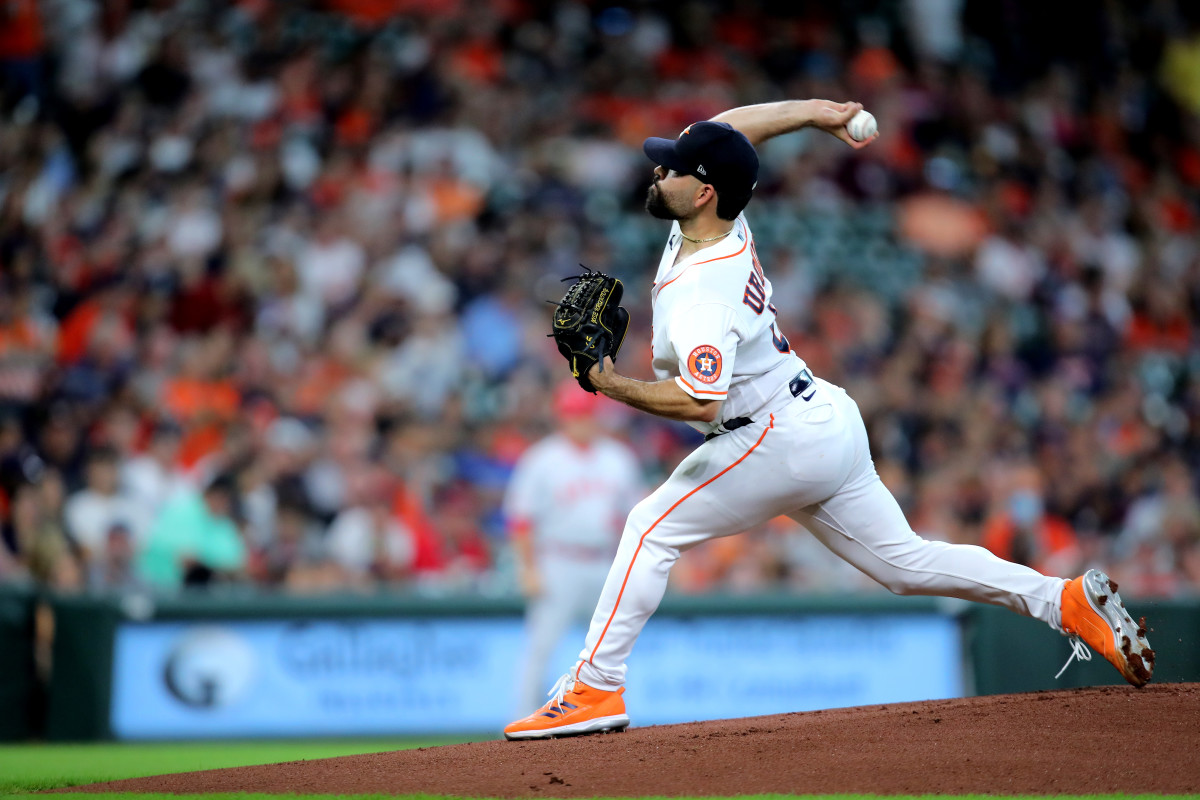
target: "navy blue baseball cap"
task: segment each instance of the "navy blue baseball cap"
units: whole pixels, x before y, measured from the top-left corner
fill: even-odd
[[[643,146],[644,153],[657,164],[681,174],[692,175],[704,183],[711,184],[719,194],[727,192],[734,195],[749,197],[757,183],[759,160],[752,144],[741,132],[724,122],[702,121],[691,124],[674,140],[655,137],[646,139]]]

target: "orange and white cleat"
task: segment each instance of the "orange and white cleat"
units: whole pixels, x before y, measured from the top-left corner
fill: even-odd
[[[549,693],[550,701],[533,713],[508,725],[504,730],[505,738],[511,740],[540,739],[624,731],[629,724],[622,695],[624,688],[612,692],[595,688],[578,681],[569,673],[561,677]]]
[[[1091,654],[1080,641],[1098,651],[1119,670],[1126,680],[1135,687],[1142,687],[1151,680],[1155,658],[1146,636],[1145,617],[1136,625],[1117,593],[1117,584],[1101,571],[1091,569],[1081,576],[1066,583],[1062,595],[1061,617],[1064,631],[1072,637],[1073,654],[1056,677],[1060,676],[1074,659],[1091,660]]]

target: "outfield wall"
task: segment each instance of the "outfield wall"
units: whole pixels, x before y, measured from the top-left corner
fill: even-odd
[[[253,595],[159,599],[142,596],[47,598],[55,617],[54,669],[44,716],[32,727],[11,722],[30,719],[36,709],[31,651],[33,598],[12,592],[0,595],[0,720],[0,735],[13,740],[42,729],[49,740],[134,739],[492,733],[515,715],[515,687],[525,640],[518,599],[375,596],[305,598]],[[873,595],[864,597],[669,597],[647,627],[629,664],[628,701],[640,725],[1121,682],[1104,661],[1072,666],[1058,682],[1053,677],[1070,651],[1065,640],[1038,623],[996,608],[939,599]],[[1156,601],[1129,605],[1152,620],[1151,640],[1160,654],[1157,680],[1200,680],[1200,602]],[[545,677],[546,685],[574,659],[584,631],[580,628],[567,637]]]
[[[0,741],[12,741],[25,739],[37,732],[35,716],[39,708],[40,692],[35,675],[34,650],[34,629],[35,595],[29,590],[0,586]]]

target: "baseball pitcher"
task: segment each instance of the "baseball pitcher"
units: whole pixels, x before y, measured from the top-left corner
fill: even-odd
[[[1073,658],[1091,658],[1085,644],[1099,651],[1136,687],[1149,682],[1155,660],[1142,628],[1134,623],[1107,576],[1095,570],[1069,581],[1003,561],[982,548],[920,539],[874,470],[860,409],[844,390],[814,375],[777,325],[771,283],[758,256],[749,222],[742,213],[752,196],[758,173],[757,143],[808,127],[820,128],[858,150],[876,137],[857,142],[845,127],[862,105],[809,99],[741,107],[689,126],[675,139],[649,138],[643,150],[656,166],[646,200],[647,212],[672,223],[653,287],[653,367],[657,380],[645,383],[620,375],[614,365],[626,321],[606,306],[621,296],[612,279],[594,272],[584,275],[555,312],[554,335],[581,385],[646,412],[686,422],[706,434],[704,443],[680,463],[666,482],[631,511],[577,663],[555,684],[545,705],[504,729],[508,739],[544,738],[624,729],[630,723],[622,698],[627,659],[642,628],[663,597],[670,569],[681,552],[707,539],[735,534],[784,513],[801,523],[828,548],[896,594],[948,596],[1004,606],[1072,636]]]

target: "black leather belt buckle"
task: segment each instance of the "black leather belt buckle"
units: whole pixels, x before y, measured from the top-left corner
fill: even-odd
[[[810,400],[815,392],[815,381],[810,371],[806,368],[800,372],[790,381],[789,386],[791,394],[795,397],[802,397],[806,401]]]

